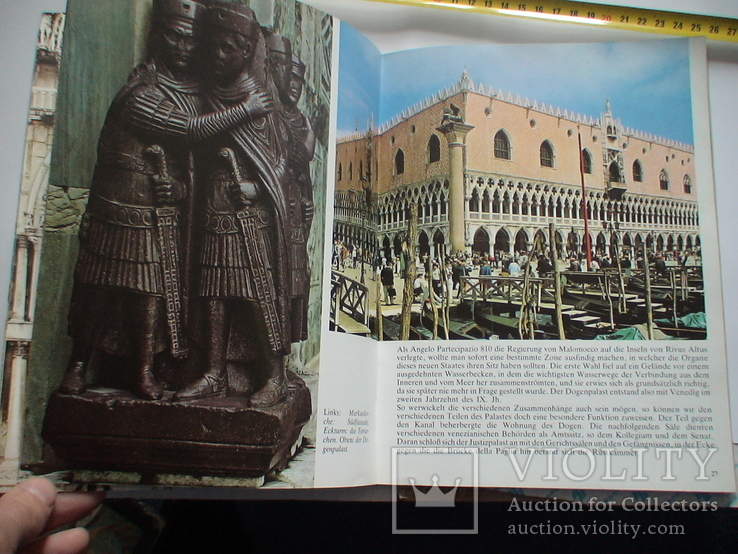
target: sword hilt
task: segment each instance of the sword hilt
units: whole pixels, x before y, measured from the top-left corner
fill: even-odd
[[[227,147],[223,147],[218,154],[225,159],[229,164],[234,180],[239,183],[244,180],[234,152],[231,148]]]
[[[159,182],[165,182],[169,181],[169,174],[168,167],[164,151],[161,146],[154,144],[147,148],[144,152],[148,154],[154,159],[158,173],[155,177],[155,180]]]
[[[256,185],[252,182],[244,178],[236,158],[235,152],[229,147],[223,147],[218,154],[226,160],[230,168],[234,181],[229,187],[235,202],[239,204],[238,208],[246,207],[250,205],[257,195]]]

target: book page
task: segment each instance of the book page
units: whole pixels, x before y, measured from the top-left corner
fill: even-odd
[[[478,455],[479,483],[487,486],[732,491],[721,296],[717,268],[717,252],[702,45],[676,41],[660,51],[645,44],[572,46],[570,50],[511,48],[466,47],[454,57],[453,49],[419,50],[381,59],[374,47],[344,25],[340,42],[343,103],[327,93],[336,89],[328,19],[294,4],[279,17],[309,14],[314,33],[323,37],[320,51],[300,46],[312,62],[307,79],[320,94],[301,101],[323,139],[313,166],[316,220],[310,235],[310,339],[296,345],[288,368],[306,379],[312,399],[313,418],[294,444],[301,446],[272,486],[348,486],[405,481],[393,469],[405,468],[418,483],[453,485],[456,456]],[[29,368],[29,417],[25,422],[24,464],[41,472],[58,462],[40,435],[49,394],[58,386],[71,345],[65,336],[78,227],[87,199],[85,187],[53,186],[40,300],[43,307],[29,322],[39,324],[30,361],[26,334],[8,360],[16,374]],[[91,179],[94,136],[55,170],[54,184]],[[185,478],[160,470],[156,482],[183,485],[261,486],[238,468],[213,479]],[[25,378],[15,382],[11,483],[17,474],[21,428],[17,403]],[[411,341],[401,341],[405,274],[412,265],[410,324]],[[118,480],[97,460],[73,478],[93,482]],[[553,257],[567,297],[553,302],[553,281],[538,256]],[[104,79],[108,102],[133,63],[126,59]],[[289,26],[276,16],[271,2],[253,3],[262,24]],[[589,105],[575,101],[579,79],[597,84]],[[456,279],[444,262],[461,252],[470,270]],[[15,287],[18,307],[34,307],[36,290]],[[418,207],[416,235],[408,249],[409,215]],[[643,291],[647,280],[652,285],[650,322]],[[681,124],[681,132],[658,126],[670,118]],[[130,35],[139,61],[146,46]],[[653,88],[638,84],[638,74],[654,78]],[[141,477],[133,470],[121,478],[130,485]],[[37,273],[39,249],[32,249],[31,267]],[[108,104],[95,109],[100,126]],[[563,326],[557,326],[556,304],[561,305]],[[586,272],[607,257],[611,265]],[[562,327],[568,341],[554,341]],[[595,67],[608,77],[592,78]],[[482,271],[484,252],[491,272]],[[371,335],[393,341],[376,344]],[[652,263],[638,265],[639,253]],[[189,366],[188,378],[202,371]],[[591,199],[583,210],[581,196]]]
[[[16,482],[20,470],[42,473],[64,469],[62,480],[133,485],[157,482],[183,486],[306,487],[313,486],[315,431],[313,412],[317,409],[327,185],[332,148],[329,144],[333,59],[333,21],[330,15],[298,2],[259,0],[243,5],[155,2],[144,8],[120,1],[113,14],[86,0],[70,1],[67,14],[45,14],[40,27],[26,160],[31,175],[22,182],[9,329],[15,344],[6,359],[8,422],[6,484]],[[61,41],[64,22],[69,36]]]
[[[324,302],[324,323],[331,332],[324,332],[321,347],[321,382],[316,420],[317,429],[315,486],[335,487],[375,484],[378,478],[375,461],[378,435],[383,415],[378,409],[378,351],[374,342],[363,337],[371,332],[367,326],[373,306],[368,302],[368,289],[375,281],[369,250],[362,251],[359,240],[368,238],[368,233],[353,235],[351,241],[334,240],[333,226],[326,225],[327,256],[330,260],[330,267],[326,267]],[[374,45],[348,25],[341,24],[339,38],[336,106],[351,104],[353,118],[338,110],[332,112],[338,135],[351,135],[359,122],[379,111],[381,55]],[[366,197],[371,168],[369,160],[358,155],[356,161],[334,160],[335,180],[351,180],[353,186],[337,200],[340,205],[346,200],[353,205],[343,213],[353,222],[367,221],[369,211],[356,209]],[[335,206],[335,196],[328,209]]]
[[[416,341],[381,344],[379,401],[385,409],[378,458],[380,475],[392,480],[393,455],[474,449],[479,454],[480,482],[485,486],[726,491],[733,488],[720,285],[716,275],[701,268],[718,266],[709,142],[704,46],[681,40],[657,43],[547,46],[545,58],[539,46],[449,47],[401,52],[383,57],[382,105],[371,144],[377,211],[374,220],[378,288],[374,301],[381,304],[382,327],[373,334],[400,339],[403,308],[398,307],[403,271],[412,270],[410,330]],[[442,484],[453,486],[454,475],[441,476],[442,454],[411,466],[416,480],[430,485],[434,463]],[[339,137],[337,160],[348,160],[366,141]],[[344,222],[337,200],[334,233],[341,240]],[[558,273],[563,289],[556,294],[550,278]],[[337,198],[348,184],[337,179]]]

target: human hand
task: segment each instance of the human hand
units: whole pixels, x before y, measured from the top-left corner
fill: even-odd
[[[33,477],[13,487],[0,498],[0,553],[22,552],[65,553],[81,552],[88,546],[89,534],[85,528],[74,528],[49,535],[39,539],[42,534],[78,519],[92,512],[103,500],[104,496],[101,492],[85,493],[57,493],[56,487],[48,479],[41,477]]]

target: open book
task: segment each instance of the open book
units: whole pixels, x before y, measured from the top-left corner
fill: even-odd
[[[257,486],[277,480],[301,487],[336,487],[375,484],[732,492],[734,488],[706,88],[704,43],[685,40],[577,45],[502,45],[424,48],[382,55],[364,36],[329,15],[294,1],[252,1],[249,6],[161,1],[145,12],[121,2],[114,26],[87,0],[69,2],[56,110],[48,190],[43,171],[22,212],[37,215],[19,226],[4,393],[8,408],[5,463],[8,484],[17,478],[17,468],[76,481],[193,486]],[[58,15],[41,42],[57,36],[51,57],[58,61]],[[36,127],[53,123],[39,114]]]

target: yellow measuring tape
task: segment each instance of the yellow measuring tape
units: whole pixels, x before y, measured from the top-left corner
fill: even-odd
[[[607,5],[565,0],[371,0],[378,2],[416,6],[435,7],[507,16],[581,24],[605,26],[609,28],[682,36],[704,36],[712,40],[738,43],[738,20],[726,18]]]

